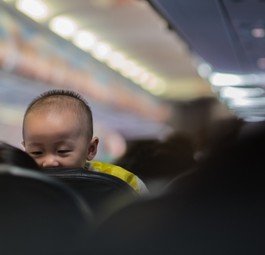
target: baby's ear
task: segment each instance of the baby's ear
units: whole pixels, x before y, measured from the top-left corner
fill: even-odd
[[[99,141],[98,137],[93,137],[91,140],[90,145],[88,151],[87,160],[91,161],[96,155],[97,153],[97,148]]]

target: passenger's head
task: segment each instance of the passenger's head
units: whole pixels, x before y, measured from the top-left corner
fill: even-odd
[[[42,94],[31,102],[25,113],[23,123],[23,144],[27,153],[34,158],[38,165],[44,168],[48,168],[61,167],[65,168],[70,167],[83,167],[86,161],[94,158],[97,152],[98,138],[93,136],[93,121],[91,109],[83,98],[78,94],[72,91],[64,90],[52,90]]]
[[[34,160],[34,159],[30,157],[27,153],[20,149],[9,144],[4,142],[0,142],[0,164],[5,164],[20,167],[30,169],[37,169],[39,168],[37,164]]]
[[[194,150],[193,149],[193,142],[190,136],[185,133],[175,132],[177,133],[172,134],[163,141],[154,139],[152,140],[142,140],[131,142],[126,153],[118,160],[115,163],[133,172],[143,179],[151,191],[158,188],[158,186],[166,184],[176,176],[194,167],[195,163],[193,157]]]
[[[208,124],[205,128],[195,140],[196,140],[197,150],[194,156],[197,161],[200,161],[205,159],[215,152],[215,151],[228,146],[236,141],[240,132],[240,131],[244,124],[244,120],[234,117],[230,117],[225,119],[216,120]]]

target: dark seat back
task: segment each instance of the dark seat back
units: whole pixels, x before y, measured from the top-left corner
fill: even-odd
[[[47,176],[37,172],[1,164],[0,169],[0,255],[18,254],[22,255],[41,254],[49,255],[70,254],[87,254],[86,248],[90,233],[93,228],[91,211],[86,204],[77,194],[64,184]]]
[[[98,218],[106,216],[113,211],[138,198],[138,193],[130,187],[127,183],[116,177],[111,175],[80,168],[75,168],[71,169],[46,169],[42,171],[49,176],[55,177],[61,180],[66,183],[72,188],[80,195],[82,196],[89,205],[97,214]]]

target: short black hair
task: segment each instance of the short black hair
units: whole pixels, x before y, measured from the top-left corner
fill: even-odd
[[[85,99],[81,95],[74,91],[70,90],[63,90],[53,89],[55,90],[50,90],[43,93],[31,101],[26,110],[24,115],[23,126],[23,135],[24,133],[24,123],[27,115],[33,111],[42,109],[46,107],[48,108],[53,107],[60,110],[69,109],[75,109],[79,118],[80,115],[80,121],[85,121],[87,125],[89,135],[93,136],[93,118],[91,109]],[[81,118],[85,116],[85,120]]]

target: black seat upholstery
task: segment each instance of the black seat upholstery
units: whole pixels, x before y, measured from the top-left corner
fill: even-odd
[[[58,178],[69,185],[72,188],[80,195],[84,198],[89,205],[97,214],[98,218],[106,216],[109,212],[113,211],[138,198],[138,193],[133,189],[127,183],[116,177],[111,175],[80,168],[75,168],[71,169],[47,169],[43,170],[46,175]]]
[[[29,255],[43,254],[47,255],[72,254],[87,254],[86,248],[90,233],[93,228],[91,211],[83,200],[65,184],[47,176],[37,172],[5,165],[0,165],[0,255],[12,255],[16,254]]]

